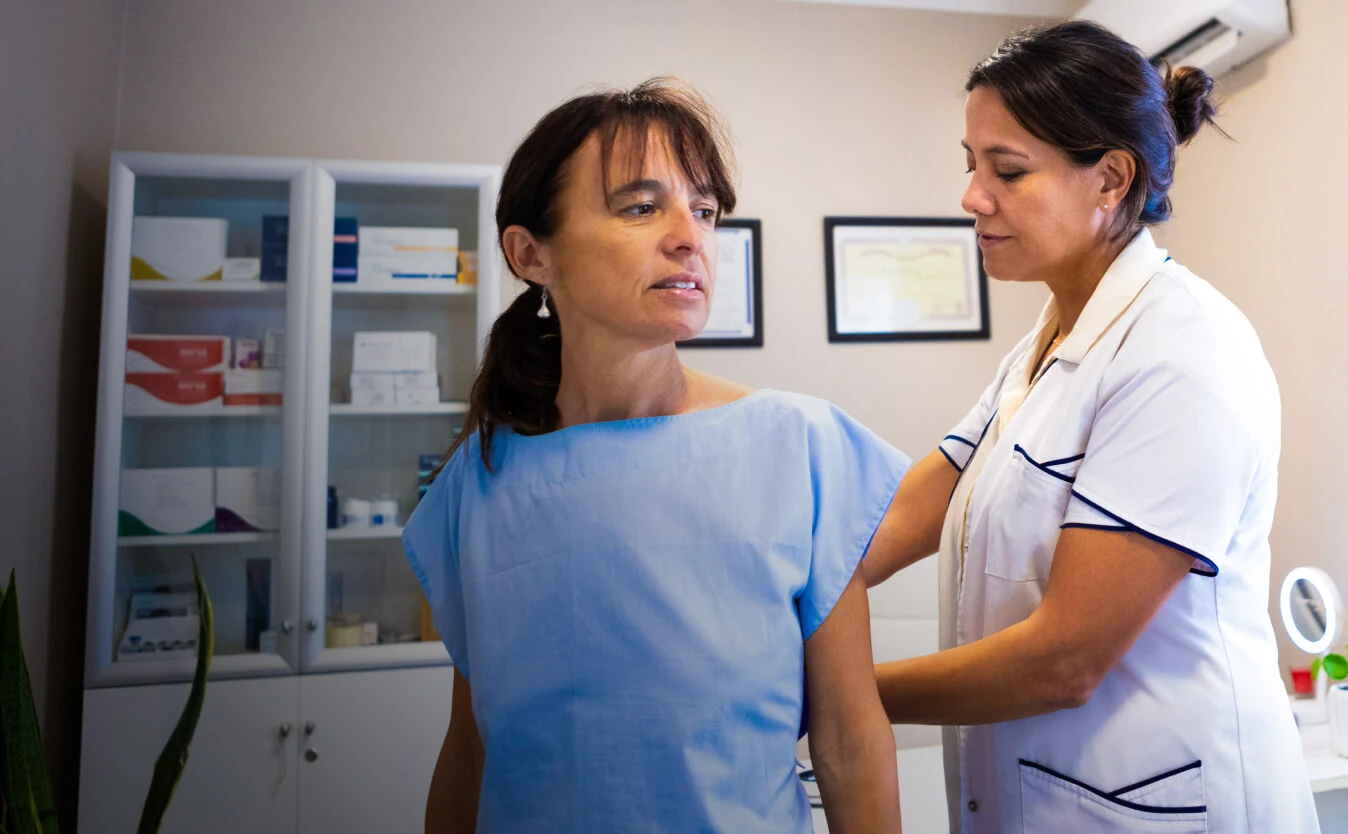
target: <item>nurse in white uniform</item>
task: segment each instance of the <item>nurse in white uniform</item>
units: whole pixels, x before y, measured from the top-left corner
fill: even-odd
[[[978,403],[933,452],[906,475],[866,564],[870,585],[940,548],[941,653],[879,666],[881,694],[893,723],[944,724],[952,831],[976,832],[1316,832],[1318,825],[1296,731],[1278,672],[1274,631],[1267,613],[1270,566],[1268,536],[1274,513],[1280,434],[1279,391],[1254,330],[1236,306],[1158,247],[1147,228],[1168,218],[1175,149],[1213,117],[1209,77],[1189,67],[1160,76],[1133,47],[1094,24],[1074,20],[1013,35],[971,73],[964,137],[971,177],[962,205],[974,215],[988,274],[999,280],[1045,282],[1053,295],[1036,326],[1006,358]]]

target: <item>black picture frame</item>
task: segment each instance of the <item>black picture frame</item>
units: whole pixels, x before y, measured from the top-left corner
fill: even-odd
[[[677,343],[680,348],[762,348],[764,343],[762,280],[762,229],[760,220],[743,218],[725,218],[718,223],[717,229],[747,229],[750,233],[750,251],[747,260],[751,274],[747,276],[730,276],[718,273],[714,298],[720,298],[721,294],[733,289],[737,292],[742,291],[738,282],[743,281],[743,290],[749,292],[750,297],[746,306],[752,317],[752,335],[728,335],[723,332],[707,335],[703,334]]]
[[[972,218],[874,217],[854,217],[832,216],[824,218],[825,274],[829,342],[843,343],[856,342],[890,342],[987,339],[991,337],[988,297],[988,281]],[[976,294],[977,326],[947,329],[865,330],[845,329],[839,326],[838,283],[846,277],[837,275],[835,244],[837,231],[856,227],[871,229],[919,229],[940,230],[942,236],[949,238],[951,229],[968,229],[967,241],[962,234],[957,237],[972,248],[976,264],[974,290]]]

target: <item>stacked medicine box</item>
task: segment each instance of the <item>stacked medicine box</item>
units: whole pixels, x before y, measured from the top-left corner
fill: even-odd
[[[354,333],[352,372],[350,378],[352,404],[358,406],[383,406],[408,409],[438,404],[440,400],[439,384],[436,369],[436,334],[421,331],[405,332],[365,331]]]

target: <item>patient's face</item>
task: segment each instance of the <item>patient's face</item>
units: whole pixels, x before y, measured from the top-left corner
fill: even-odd
[[[559,225],[545,244],[550,254],[550,288],[560,316],[565,343],[595,338],[620,341],[640,350],[695,336],[705,326],[714,287],[717,250],[715,223],[718,211],[716,199],[690,182],[671,153],[662,131],[651,131],[643,160],[621,131],[616,139],[605,182],[598,136],[592,135],[568,161],[558,199]]]
[[[1101,174],[1096,167],[1075,165],[1060,149],[1032,135],[1014,118],[995,89],[979,85],[968,96],[965,111],[966,128],[964,142],[971,178],[961,204],[975,219],[987,274],[1004,281],[1048,281],[1052,283],[1072,279],[1091,251],[1108,239],[1103,214],[1099,211]]]

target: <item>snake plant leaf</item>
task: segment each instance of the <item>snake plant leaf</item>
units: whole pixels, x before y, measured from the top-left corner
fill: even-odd
[[[137,830],[138,834],[157,834],[167,809],[186,766],[190,744],[202,711],[211,661],[214,649],[214,625],[211,601],[193,554],[192,560],[199,610],[199,633],[195,674],[185,707],[173,732],[155,763],[152,780]]]
[[[15,825],[15,834],[57,834],[57,817],[31,687],[31,683],[22,648],[15,574],[12,570],[7,590],[0,604],[0,731],[3,735],[5,791]]]

